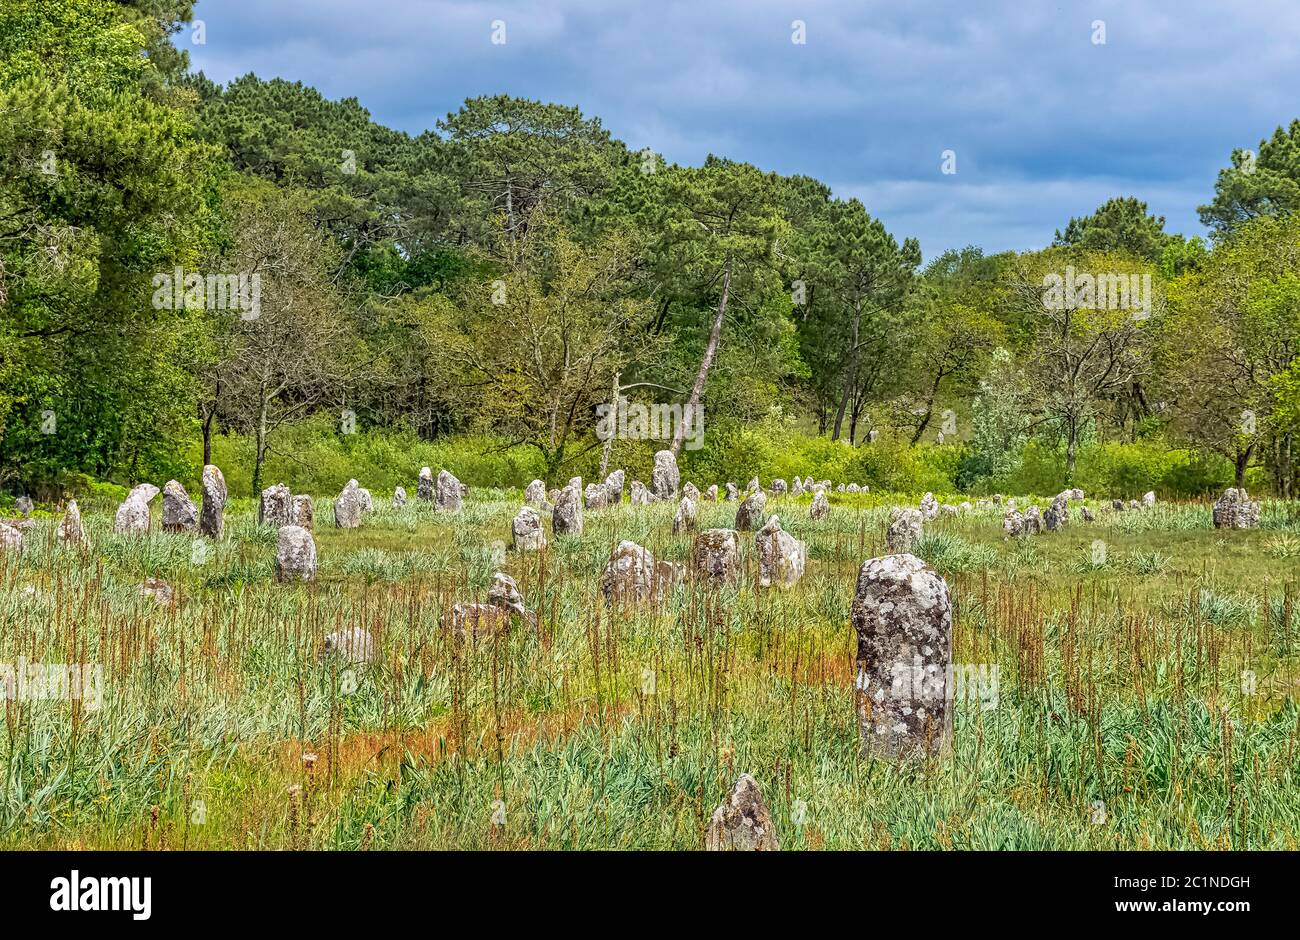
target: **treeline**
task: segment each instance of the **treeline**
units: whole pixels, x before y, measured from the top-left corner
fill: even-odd
[[[969,489],[1012,476],[1026,454],[1058,453],[1069,481],[1085,449],[1100,442],[1186,450],[1228,461],[1238,482],[1262,478],[1281,495],[1296,493],[1295,438],[1300,422],[1300,120],[1261,142],[1257,153],[1235,150],[1202,211],[1212,242],[1171,235],[1137,198],[1117,198],[1065,225],[1042,251],[987,255],[975,246],[946,251],[924,266],[918,242],[891,234],[859,201],[838,199],[815,178],[778,176],[720,156],[688,168],[630,148],[576,108],[498,96],[475,98],[419,137],[381,127],[354,98],[331,102],[303,84],[245,76],[223,88],[193,72],[170,38],[193,17],[188,0],[4,0],[0,18],[0,488],[54,492],[87,478],[117,482],[193,475],[186,453],[233,433],[248,441],[250,491],[258,490],[268,458],[295,459],[305,418],[347,433],[381,431],[431,441],[458,434],[529,453],[552,481],[606,453],[596,433],[599,409],[620,394],[635,402],[703,406],[706,441],[734,441],[741,429],[773,423],[864,450],[897,453],[941,444],[956,484]]]

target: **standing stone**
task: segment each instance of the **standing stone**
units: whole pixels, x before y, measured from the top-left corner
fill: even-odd
[[[696,577],[704,582],[715,585],[735,582],[739,577],[739,552],[737,531],[729,529],[710,529],[698,534],[692,549],[692,569]]]
[[[835,491],[839,493],[843,493],[846,492],[846,485],[843,483],[841,483],[836,486]]]
[[[759,586],[764,588],[773,586],[786,587],[795,584],[803,575],[806,568],[807,554],[807,545],[782,529],[778,516],[773,515],[756,535],[756,543],[759,572]]]
[[[162,529],[166,532],[193,532],[198,523],[198,510],[182,485],[174,479],[167,482],[163,489]]]
[[[523,596],[515,580],[504,572],[498,571],[493,574],[493,579],[487,594],[487,602],[491,605],[509,611],[527,619],[531,619],[530,612],[526,609]]]
[[[373,510],[373,500],[370,491],[366,488],[358,486],[357,491],[358,498],[362,514],[370,514]]]
[[[692,482],[688,481],[682,485],[683,496],[689,498],[693,503],[698,504],[702,497],[700,491]]]
[[[735,528],[739,531],[754,531],[761,527],[766,504],[766,496],[761,489],[751,492],[738,508],[735,521]]]
[[[771,816],[755,780],[748,774],[741,774],[730,795],[713,813],[705,837],[706,851],[778,851],[780,847]]]
[[[160,492],[159,488],[152,484],[148,483],[143,483],[135,486],[128,494],[128,499],[134,498],[139,499],[146,503],[150,503]]]
[[[625,485],[625,470],[619,469],[609,474],[606,478],[605,485],[609,492],[612,506],[622,504],[623,492]]]
[[[1156,496],[1154,491],[1147,491],[1142,498],[1142,506],[1147,509],[1155,507],[1156,502]]]
[[[856,483],[849,483],[846,487],[846,493],[857,493],[861,491],[861,487]]]
[[[891,512],[890,521],[886,535],[887,550],[892,554],[908,553],[922,536],[924,517],[920,510],[907,508],[896,508]]]
[[[75,500],[69,500],[64,516],[57,530],[57,537],[59,542],[67,545],[76,544],[84,544],[86,539],[81,519],[79,508]]]
[[[739,499],[738,489],[734,483],[729,482],[725,484],[726,494],[726,501],[735,501]]]
[[[547,493],[544,481],[535,479],[528,484],[524,492],[524,502],[531,506],[539,506],[546,502]]]
[[[1091,523],[1095,521],[1095,517],[1091,510],[1086,506],[1080,507],[1081,516],[1084,522]]]
[[[751,494],[762,490],[758,475],[754,477],[752,477],[746,487],[747,493]]]
[[[419,475],[417,486],[417,498],[423,501],[430,502],[434,500],[434,483],[431,468],[426,466],[421,468]]]
[[[666,561],[657,561],[649,551],[636,543],[624,539],[617,546],[601,575],[600,588],[607,604],[636,604],[648,602],[658,603],[673,586],[682,580],[685,570],[683,565]]]
[[[801,479],[796,475],[794,478],[791,488],[791,495],[796,497],[804,495],[805,490]]]
[[[581,536],[583,532],[582,496],[580,487],[570,483],[557,494],[552,515],[553,534],[557,537],[562,536]]]
[[[717,484],[711,484],[705,492],[704,497],[707,500],[713,502],[718,502],[719,488]]]
[[[292,506],[293,498],[289,488],[281,482],[262,490],[259,506],[258,523],[264,525],[279,527],[291,524]]]
[[[11,550],[16,551],[21,550],[23,546],[23,534],[21,530],[4,522],[0,522],[0,551],[7,551]]]
[[[860,571],[850,617],[858,638],[856,700],[864,754],[894,758],[926,753],[938,755],[949,749],[952,730],[950,707],[952,606],[946,582],[914,554],[900,554],[867,560]]]
[[[1213,508],[1213,523],[1215,528],[1242,529],[1249,529],[1258,527],[1261,509],[1259,503],[1250,500],[1245,488],[1230,488],[1225,490]]]
[[[202,502],[199,521],[199,533],[214,539],[221,539],[224,528],[224,510],[227,500],[227,489],[222,472],[215,465],[205,465],[202,474]]]
[[[279,528],[277,537],[276,572],[277,580],[281,582],[309,582],[314,580],[317,567],[317,558],[314,540],[310,531],[298,525],[284,525]]]
[[[312,500],[309,495],[297,495],[292,498],[290,523],[304,528],[310,531],[314,531],[314,510]]]
[[[150,576],[139,586],[138,595],[144,597],[151,597],[159,606],[172,606],[174,599],[174,588],[161,578]]]
[[[1026,535],[1034,535],[1041,534],[1044,530],[1044,524],[1038,507],[1032,505],[1027,507],[1024,513],[1024,530]]]
[[[546,539],[539,514],[531,507],[525,506],[517,513],[512,522],[513,548],[517,551],[540,551],[546,547]]]
[[[350,627],[326,636],[323,641],[320,658],[337,657],[344,663],[354,665],[361,665],[372,662],[376,656],[375,644],[372,635],[361,627]]]
[[[1068,493],[1062,493],[1055,497],[1043,517],[1043,521],[1047,531],[1057,531],[1065,528],[1069,520]]]
[[[920,504],[920,510],[925,521],[931,521],[938,515],[939,509],[939,505],[932,492],[926,492],[923,497]]]
[[[683,495],[679,503],[678,509],[673,521],[672,530],[674,534],[678,534],[696,529],[697,523],[697,513],[695,504],[689,495]]]
[[[1003,528],[1004,532],[1008,537],[1017,538],[1023,536],[1025,532],[1024,525],[1024,517],[1020,512],[1013,508],[1008,508],[1005,513],[1003,521]]]
[[[151,517],[149,506],[144,501],[128,497],[119,507],[115,514],[114,533],[147,534],[150,528]]]
[[[465,489],[458,479],[448,471],[444,469],[439,472],[436,483],[435,501],[437,510],[443,512],[456,513],[460,512]]]
[[[584,501],[586,510],[597,510],[605,508],[611,504],[610,492],[604,483],[591,483],[586,486]]]
[[[34,508],[33,502],[29,496],[23,495],[17,498],[15,504],[15,509],[22,518],[28,518],[31,514]]]
[[[350,529],[356,528],[360,525],[362,514],[362,505],[357,481],[353,479],[348,482],[335,500],[334,507],[335,520],[337,528]]]
[[[1128,504],[1128,511],[1137,511],[1141,509],[1140,503],[1135,499],[1131,499]]]
[[[638,480],[633,480],[630,489],[630,503],[633,505],[648,505],[660,499],[654,493]]]
[[[788,490],[787,482],[783,479],[777,478],[772,481],[770,488],[773,496],[778,496],[785,495]]]
[[[671,499],[676,495],[680,481],[680,476],[675,457],[671,450],[661,450],[655,453],[651,485],[655,495],[662,499]]]
[[[1122,499],[1113,499],[1111,503],[1111,509],[1116,512],[1121,512],[1125,511],[1125,505]]]
[[[826,496],[824,490],[818,489],[815,493],[810,508],[810,518],[815,521],[827,517],[830,511],[830,505]]]
[[[391,504],[393,509],[401,509],[405,507],[407,503],[407,494],[403,486],[396,486],[393,495]]]

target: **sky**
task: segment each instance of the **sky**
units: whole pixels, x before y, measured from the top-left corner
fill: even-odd
[[[1204,234],[1195,209],[1211,199],[1216,176],[1236,147],[1257,150],[1261,139],[1300,116],[1300,0],[896,0],[886,3],[747,0],[460,2],[456,0],[199,0],[194,11],[203,28],[177,34],[194,67],[221,84],[249,72],[305,82],[331,98],[356,97],[381,124],[414,133],[430,128],[469,97],[501,93],[576,106],[634,149],[651,148],[672,163],[699,164],[710,152],[776,172],[817,177],[840,198],[856,197],[898,237],[917,237],[927,260],[946,249],[978,244],[987,252],[1045,247],[1071,216],[1086,215],[1111,196],[1138,196],[1172,233]]]

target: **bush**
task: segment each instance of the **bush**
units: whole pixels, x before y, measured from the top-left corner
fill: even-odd
[[[1072,484],[1088,493],[1107,497],[1136,498],[1149,489],[1164,498],[1189,498],[1219,492],[1233,480],[1233,468],[1225,458],[1199,455],[1183,449],[1172,449],[1157,440],[1134,443],[1098,443],[1080,447]],[[1028,441],[1014,469],[1002,477],[989,478],[979,485],[980,491],[1052,495],[1067,487],[1064,447],[1049,447],[1038,441]]]

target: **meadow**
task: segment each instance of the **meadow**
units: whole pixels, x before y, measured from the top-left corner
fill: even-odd
[[[0,847],[56,849],[701,849],[708,818],[742,772],[756,777],[786,849],[1297,849],[1300,836],[1300,502],[1265,500],[1260,529],[1216,532],[1206,500],[1115,514],[1103,498],[1086,500],[1098,520],[1015,541],[1003,537],[1001,508],[977,508],[930,522],[915,552],[945,576],[954,599],[953,661],[996,666],[996,697],[956,701],[954,743],[949,757],[899,763],[862,757],[853,701],[854,639],[848,613],[862,561],[882,554],[890,507],[916,504],[919,494],[832,494],[829,517],[811,521],[808,496],[769,497],[768,510],[808,546],[808,573],[792,589],[758,589],[753,533],[741,533],[744,575],[733,588],[680,584],[659,607],[607,608],[599,593],[599,573],[618,541],[631,538],[666,560],[688,561],[692,535],[671,533],[675,502],[588,511],[583,536],[553,539],[542,554],[511,551],[510,521],[522,504],[521,490],[473,487],[456,516],[416,500],[395,510],[382,493],[358,530],[336,529],[329,499],[316,498],[317,580],[309,585],[276,583],[274,528],[258,527],[252,502],[233,499],[220,543],[159,532],[160,500],[148,538],[112,534],[112,504],[82,506],[90,548],[63,548],[54,537],[59,515],[38,510],[22,551],[0,552],[0,662],[97,663],[103,670],[99,707],[84,702],[7,700],[0,740]],[[452,602],[481,600],[495,570],[514,576],[537,623],[516,619],[510,632],[460,641],[442,623]],[[353,667],[320,653],[324,635],[354,625],[372,632],[380,653],[372,667]],[[737,503],[700,503],[700,527],[732,527]],[[151,576],[173,586],[170,604],[139,592]]]

